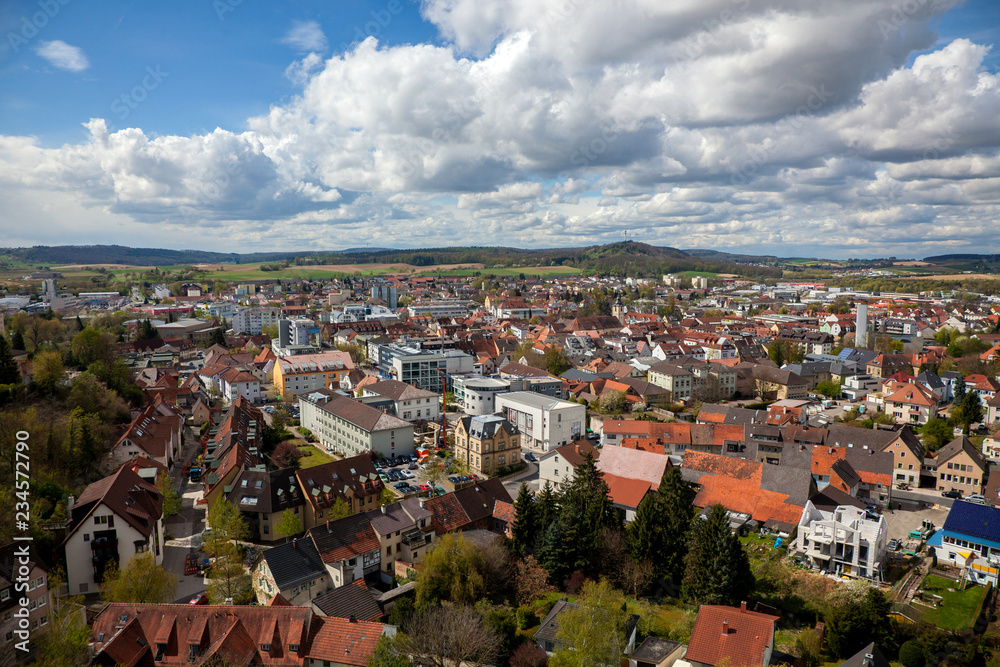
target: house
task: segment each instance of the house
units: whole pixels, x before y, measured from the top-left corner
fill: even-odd
[[[888,661],[875,643],[871,643],[863,648],[857,653],[840,664],[836,667],[890,667],[891,663]]]
[[[692,398],[693,386],[693,374],[685,369],[673,363],[665,361],[651,366],[647,374],[647,381],[666,390],[673,401],[685,402]]]
[[[614,505],[624,513],[625,521],[629,522],[634,519],[636,509],[647,493],[657,489],[665,471],[671,467],[670,459],[664,454],[623,447],[604,447],[596,464],[609,488],[609,495]]]
[[[251,574],[252,587],[259,603],[265,604],[279,594],[290,604],[294,606],[309,604],[312,599],[332,589],[333,585],[332,579],[313,541],[307,538],[293,538],[292,541],[263,550],[262,555],[255,565]]]
[[[312,606],[314,613],[324,616],[348,619],[354,618],[360,621],[378,622],[384,618],[383,610],[363,579],[359,579],[351,584],[334,589],[313,599]]]
[[[793,372],[761,364],[755,364],[751,370],[751,381],[754,395],[763,400],[806,399],[808,390],[808,382]]]
[[[272,541],[290,536],[278,535],[275,529],[285,511],[290,510],[301,518],[305,500],[298,485],[294,468],[287,468],[269,471],[262,465],[245,468],[237,473],[225,494],[228,501],[239,509],[247,524],[250,532],[250,538],[255,540]]]
[[[381,572],[381,545],[366,513],[358,513],[319,525],[309,531],[308,536],[314,543],[330,575],[333,588],[335,589]]]
[[[1000,509],[987,505],[981,505],[960,500],[956,500],[952,505],[941,531],[931,539],[931,543],[935,543],[936,554],[939,560],[963,567],[970,556],[995,561],[1000,555]]]
[[[817,486],[808,471],[784,465],[777,466],[753,461],[689,450],[684,453],[681,470],[685,480],[696,485],[697,493],[693,503],[700,508],[706,508],[720,503],[730,512],[745,515],[762,525],[767,524],[787,532],[791,531],[798,522],[806,503],[817,492]]]
[[[328,521],[339,500],[345,504],[346,510],[352,513],[363,512],[377,508],[380,495],[385,488],[375,469],[370,455],[362,454],[355,456],[333,461],[313,467],[295,471],[298,487],[305,498],[305,510],[302,522],[303,528],[307,530]]]
[[[966,435],[961,435],[940,449],[937,453],[937,490],[942,491],[958,491],[964,495],[977,494],[982,493],[984,482],[989,470],[989,465],[985,456],[974,446]]]
[[[685,646],[679,642],[668,640],[653,636],[647,636],[643,641],[628,657],[628,667],[672,667],[685,651]]]
[[[366,385],[363,389],[363,396],[379,396],[392,400],[395,406],[395,415],[406,421],[426,420],[431,421],[440,418],[440,395],[397,380],[384,380]]]
[[[67,566],[66,576],[69,592],[74,595],[97,592],[97,586],[103,582],[106,569],[111,565],[123,569],[135,554],[151,551],[158,565],[163,563],[164,533],[162,519],[162,498],[155,486],[145,481],[129,467],[122,467],[114,474],[87,486],[79,498],[68,508],[70,519],[67,535],[63,543]]]
[[[331,387],[339,387],[341,377],[355,368],[349,353],[337,351],[314,354],[305,354],[276,358],[273,374],[273,382],[277,390],[286,400],[306,391]]]
[[[843,447],[853,450],[865,450],[892,454],[892,482],[897,483],[903,482],[915,487],[919,485],[920,470],[925,454],[924,447],[909,427],[905,426],[893,430],[875,429],[860,429],[838,424],[831,424],[827,432],[826,444],[833,447]]]
[[[714,667],[718,665],[727,665],[731,667],[765,667],[769,665],[774,646],[774,634],[778,617],[748,610],[744,601],[740,608],[718,605],[701,605],[690,638],[684,660],[694,667]]]
[[[522,444],[547,451],[566,444],[581,437],[584,431],[586,408],[582,405],[531,392],[520,391],[496,395],[495,402],[497,412],[507,418],[510,423],[516,426],[521,435]]]
[[[856,507],[846,505],[838,506],[832,512],[820,510],[811,501],[806,504],[799,522],[794,548],[804,553],[811,565],[826,573],[881,581],[884,559],[887,551],[888,525],[885,518],[880,515],[876,519],[870,518],[867,512]]]
[[[13,665],[14,645],[29,639],[33,644],[38,635],[47,631],[52,610],[48,587],[48,570],[38,557],[32,544],[28,542],[12,542],[0,547],[0,634],[4,643],[0,645],[0,665]],[[23,616],[21,601],[22,597],[27,600],[25,605],[27,616]]]
[[[259,403],[261,399],[261,381],[257,376],[241,367],[231,367],[217,376],[223,398],[231,403],[241,396],[251,403]]]
[[[920,383],[910,382],[901,386],[884,398],[884,406],[885,412],[891,415],[897,423],[904,423],[918,425],[926,424],[930,419],[937,417],[939,398],[935,393]]]
[[[498,503],[513,504],[513,500],[498,477],[479,481],[474,484],[444,495],[426,499],[424,507],[431,512],[430,524],[437,535],[454,531],[469,531],[478,529],[496,532],[500,532],[498,524],[494,519]]]
[[[912,362],[909,355],[884,353],[878,355],[867,362],[865,371],[867,375],[880,379],[889,377],[900,371],[912,371]]]
[[[539,627],[535,632],[532,638],[536,645],[550,655],[563,648],[557,636],[559,620],[559,616],[569,610],[575,610],[581,608],[578,604],[559,599],[541,622]],[[623,653],[628,654],[634,650],[639,619],[638,615],[629,613],[624,630],[624,638],[625,646],[621,647]]]
[[[111,449],[107,463],[109,469],[116,469],[131,458],[142,455],[154,460],[170,469],[180,455],[184,420],[179,411],[164,402],[162,396],[158,396],[138,414]]]
[[[577,440],[569,444],[553,449],[539,457],[538,465],[539,469],[539,485],[549,483],[557,493],[564,485],[570,483],[574,476],[576,467],[584,462],[584,457],[588,454],[597,459],[603,450],[599,450],[586,440]]]
[[[89,666],[137,665],[194,666],[225,664],[258,665],[262,667],[313,667],[326,664],[364,667],[374,651],[379,638],[389,627],[378,623],[315,615],[310,607],[282,605],[254,606],[216,606],[128,603],[111,603],[100,611],[93,621],[89,644],[93,648]]]
[[[466,463],[471,473],[478,475],[493,475],[499,468],[520,462],[520,433],[516,426],[502,416],[492,415],[465,416],[457,422],[455,430],[455,458]]]
[[[341,452],[349,456],[375,454],[383,458],[391,458],[401,454],[414,454],[414,427],[411,423],[329,389],[318,389],[299,396],[300,424],[311,431],[328,451]]]
[[[425,499],[408,498],[398,502],[382,506],[378,509],[367,512],[366,515],[379,542],[381,551],[381,569],[384,582],[391,582],[393,577],[397,572],[397,564],[415,565],[422,561],[432,547],[435,540],[435,535],[432,529],[432,512],[427,508]]]

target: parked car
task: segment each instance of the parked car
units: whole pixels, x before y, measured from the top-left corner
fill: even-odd
[[[534,462],[538,460],[537,459],[531,452],[528,452],[524,454],[524,459],[528,461]]]
[[[954,499],[960,499],[962,494],[958,491],[950,490],[942,492],[942,497]]]
[[[895,539],[891,539],[888,543],[888,549],[892,551],[899,549],[900,545],[899,540]]]
[[[417,488],[421,491],[430,491],[432,487],[428,484],[424,483],[425,484],[419,484]]]
[[[405,482],[400,482],[394,485],[393,488],[394,488],[398,491],[402,491],[405,489],[409,488],[409,484],[408,483],[404,481]]]
[[[411,462],[408,466],[408,470],[417,470],[418,466],[415,462]]]
[[[982,505],[986,505],[986,499],[984,495],[978,494],[972,494],[962,499],[968,502]]]
[[[189,604],[194,605],[205,605],[209,604],[209,601],[207,595],[203,593],[200,593],[193,597],[189,602]]]

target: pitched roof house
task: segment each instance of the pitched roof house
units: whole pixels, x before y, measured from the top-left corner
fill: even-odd
[[[774,647],[774,634],[779,617],[747,610],[745,601],[739,609],[722,605],[702,605],[699,610],[684,659],[695,667],[713,667],[723,662],[731,667],[766,667],[769,663]]]

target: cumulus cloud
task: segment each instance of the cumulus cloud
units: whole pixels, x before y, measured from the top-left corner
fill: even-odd
[[[36,50],[37,54],[55,67],[64,70],[72,72],[79,72],[85,70],[89,67],[89,62],[83,51],[78,47],[70,45],[60,40],[43,41]]]
[[[319,25],[316,21],[295,21],[292,28],[288,31],[281,41],[285,44],[298,51],[304,52],[315,51],[325,51],[327,47],[327,41],[324,33]]]
[[[372,37],[324,61],[326,41],[316,22],[296,24],[284,41],[304,54],[285,71],[302,88],[298,95],[249,120],[243,133],[221,129],[190,137],[150,136],[138,128],[110,133],[102,120],[89,122],[89,142],[45,150],[32,138],[0,137],[0,191],[58,192],[93,218],[194,225],[247,245],[267,244],[269,234],[288,246],[332,237],[352,246],[361,233],[384,245],[482,244],[484,232],[508,245],[577,245],[630,237],[667,245],[780,252],[815,252],[845,256],[934,253],[939,243],[978,248],[977,235],[993,238],[1000,177],[1000,81],[983,66],[989,48],[961,38],[910,60],[912,53],[933,47],[932,19],[955,3],[951,0],[900,6],[893,0],[806,2],[784,0],[625,1],[613,4],[557,0],[424,0],[422,15],[438,27],[445,43],[384,46]]]

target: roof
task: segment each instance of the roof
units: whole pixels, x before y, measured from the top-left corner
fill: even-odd
[[[846,660],[837,667],[890,667],[890,663],[885,657],[876,644],[873,642],[868,645]]]
[[[615,446],[606,446],[601,451],[601,456],[597,461],[597,467],[605,476],[612,475],[617,477],[643,481],[653,488],[657,488],[664,473],[670,466],[669,458],[665,455],[641,450]]]
[[[366,665],[370,656],[374,653],[376,645],[386,626],[381,623],[362,621],[353,622],[345,618],[315,616],[312,620],[308,642],[305,648],[305,652],[311,660],[328,660],[335,663],[351,665],[362,667]]]
[[[297,355],[277,358],[277,362],[283,375],[294,374],[305,374],[336,371],[347,371],[355,368],[348,352],[337,351],[314,354]]]
[[[561,446],[542,455],[542,460],[559,455],[563,457],[571,466],[575,467],[583,462],[586,454],[590,453],[595,459],[599,459],[599,456],[602,450],[597,449],[586,440],[577,440],[566,445]]]
[[[412,428],[412,424],[381,410],[330,390],[319,389],[309,392],[305,399],[314,404],[320,409],[330,413],[368,432],[380,431],[404,428]]]
[[[657,664],[666,658],[675,651],[684,645],[677,642],[652,636],[648,636],[628,657],[633,660],[650,663]]]
[[[687,661],[716,665],[726,658],[731,667],[763,666],[766,647],[773,645],[773,635],[778,617],[766,614],[720,605],[702,605],[699,609],[685,657]]]
[[[311,528],[307,534],[312,539],[323,562],[328,563],[338,563],[356,556],[379,550],[381,545],[366,513],[364,514],[355,514]]]
[[[505,431],[509,434],[515,434],[519,433],[518,428],[504,417],[496,415],[480,415],[478,416],[467,416],[460,419],[459,423],[462,429],[468,434],[470,438],[477,440],[491,440],[501,431]]]
[[[955,500],[943,526],[944,530],[994,542],[1000,544],[1000,509],[985,505],[981,505],[959,500]]]
[[[98,664],[138,664],[153,664],[152,656],[157,639],[166,638],[166,652],[157,665],[188,665],[189,644],[199,645],[198,665],[216,658],[233,665],[303,665],[308,654],[306,645],[312,611],[307,607],[273,606],[207,606],[183,604],[148,604],[110,603],[98,614],[92,625],[90,639],[97,653],[94,662]],[[260,650],[261,644],[270,644],[279,650],[268,653]],[[289,644],[300,646],[299,652],[289,651]]]
[[[156,487],[145,481],[132,468],[122,467],[116,473],[88,485],[71,510],[71,527],[66,540],[86,521],[96,507],[103,504],[145,537],[151,535],[155,522],[162,516],[162,499]]]
[[[428,391],[400,381],[389,379],[365,385],[365,391],[372,392],[396,401],[413,399],[438,397],[439,395],[434,392]]]
[[[316,598],[312,602],[313,607],[324,615],[330,617],[349,618],[353,616],[356,620],[369,621],[377,621],[384,616],[381,608],[368,588],[363,578],[351,584],[339,587]]]
[[[942,463],[946,462],[956,456],[960,452],[964,451],[981,470],[985,471],[987,468],[987,462],[984,456],[971,442],[967,435],[963,434],[941,448],[938,452],[936,457],[939,469]]]
[[[366,454],[328,462],[321,465],[295,471],[299,486],[311,505],[319,509],[333,505],[339,497],[346,499],[350,496],[361,498],[373,496],[377,497],[384,486],[375,469],[370,456]]]
[[[264,550],[262,556],[268,567],[279,591],[288,589],[326,574],[326,568],[314,542],[309,539],[293,539],[292,541]]]

